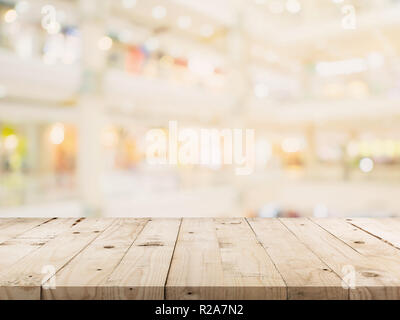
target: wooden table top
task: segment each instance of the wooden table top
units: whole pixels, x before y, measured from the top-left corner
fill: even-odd
[[[0,219],[0,299],[222,299],[400,299],[400,219],[255,219],[233,218],[203,219],[140,219],[126,218],[58,219],[39,218],[31,219],[18,218],[14,219]]]

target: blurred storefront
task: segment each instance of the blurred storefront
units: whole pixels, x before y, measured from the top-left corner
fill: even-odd
[[[249,215],[274,216],[390,216],[400,214],[400,203],[396,197],[400,186],[400,1],[391,0],[369,1],[252,0],[247,1],[209,0],[202,1],[180,0],[76,0],[72,1],[0,0],[0,216],[28,215],[187,216],[236,216]],[[235,175],[232,166],[152,166],[146,160],[146,133],[155,127],[168,131],[168,121],[179,121],[181,126],[200,128],[250,128],[256,131],[256,168],[253,174],[243,177]]]

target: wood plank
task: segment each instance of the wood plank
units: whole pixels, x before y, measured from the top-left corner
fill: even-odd
[[[400,249],[400,224],[398,219],[382,219],[360,218],[356,218],[352,219],[345,219],[350,223],[355,226],[367,232],[372,234],[377,237]]]
[[[308,219],[280,219],[295,235],[301,241],[337,274],[346,280],[346,284],[352,284],[349,280],[354,279],[355,287],[350,289],[350,299],[400,299],[400,281],[390,271],[386,270],[384,265],[378,264],[372,260],[364,256],[348,245]],[[351,276],[354,271],[354,277]]]
[[[350,224],[346,221],[342,219],[311,219],[317,224],[329,232],[336,237],[340,239],[348,245],[378,266],[384,266],[385,270],[391,273],[395,279],[400,279],[400,250],[370,234]]]
[[[268,299],[287,299],[287,292],[286,285],[271,259],[257,239],[252,229],[244,218],[228,219],[214,219],[216,230],[224,272],[224,280],[229,289],[225,296],[229,299],[235,299],[240,296],[243,299],[257,299],[261,300]]]
[[[349,294],[348,289],[342,287],[342,279],[336,274],[331,269],[303,244],[277,219],[257,219],[247,219],[257,237],[273,261],[283,278],[288,288],[288,299],[313,299],[317,300],[330,299],[340,300],[347,299]]]
[[[21,218],[0,218],[0,230],[11,225],[15,223],[19,220],[21,220]]]
[[[8,220],[4,224],[0,230],[0,243],[4,242],[18,236],[27,231],[47,221],[51,220],[51,218],[18,218],[16,219]]]
[[[256,239],[254,234],[245,219],[183,219],[167,282],[166,293],[166,299],[286,299],[286,286],[282,278],[263,248]]]
[[[43,223],[12,239],[4,242],[0,244],[0,274],[12,266],[12,265],[25,256],[44,245],[53,238],[72,227],[73,222],[77,219],[52,219],[44,223]]]
[[[181,223],[181,219],[151,219],[147,224],[119,265],[113,272],[106,284],[113,289],[112,299],[148,300],[161,300],[165,298],[164,293],[164,289],[170,266]]]
[[[400,250],[375,236],[357,227],[343,219],[320,219],[314,218],[311,220],[353,248],[362,255],[372,258],[378,258],[386,261],[382,264],[390,263],[388,264],[395,263],[397,270],[400,263]]]
[[[120,262],[149,219],[116,219],[113,224],[88,246],[71,260],[66,266],[56,274],[56,287],[53,289],[43,290],[41,299],[81,300],[86,299],[107,299],[111,298],[112,291],[106,284],[107,279]]]
[[[48,241],[53,239],[61,233],[75,227],[77,218],[53,218],[21,234],[14,239],[46,240]]]
[[[112,224],[113,219],[86,219],[82,218],[77,220],[73,223],[74,228],[65,232],[47,243],[18,261],[11,269],[5,271],[0,274],[0,299],[29,299],[33,300],[41,298],[41,286],[43,281],[47,275],[42,273],[44,267],[51,266],[56,273],[69,262],[75,256],[87,246]]]
[[[183,219],[178,237],[174,255],[171,264],[166,286],[166,299],[171,299],[175,300],[184,299],[216,299],[223,294],[223,269],[220,256],[218,242],[216,237],[215,226],[212,219]]]

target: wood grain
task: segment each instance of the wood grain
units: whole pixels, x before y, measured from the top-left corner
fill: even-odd
[[[33,228],[38,226],[43,223],[50,220],[49,218],[38,218],[30,219],[20,218],[15,219],[7,219],[0,227],[0,243],[4,242],[18,236],[27,231]]]
[[[109,289],[105,284],[108,277],[118,265],[132,244],[147,222],[147,219],[116,219],[109,228],[105,231],[91,243],[70,262],[56,274],[56,288],[43,291],[43,299],[79,300],[82,299],[105,299],[109,298]]]
[[[380,220],[368,218],[360,218],[356,219],[347,219],[348,222],[384,241],[400,249],[400,223],[399,219],[380,219]]]
[[[348,289],[342,287],[342,279],[326,264],[316,255],[297,239],[295,235],[290,231],[278,219],[249,219],[250,224],[268,254],[272,259],[283,278],[288,288],[288,299],[348,299]]]
[[[400,219],[360,219],[255,219],[233,218],[203,219],[141,219],[121,218],[41,219],[9,218],[0,220],[0,299],[133,299],[137,300],[154,299],[221,299],[294,299],[400,299]]]
[[[344,280],[344,284],[355,288],[350,288],[350,299],[400,299],[398,288],[400,283],[398,278],[393,277],[393,273],[386,269],[384,265],[380,265],[371,259],[364,256],[341,240],[308,219],[280,219],[296,236],[299,240],[303,243],[337,274]]]
[[[171,299],[175,300],[182,299],[215,299],[219,296],[223,295],[223,268],[219,251],[219,247],[216,235],[214,223],[211,219],[183,219],[182,222],[173,258],[171,264],[166,287],[166,299]]]
[[[181,219],[157,219],[149,221],[137,239],[109,278],[106,284],[113,289],[113,298],[118,299],[127,299],[144,300],[148,299],[155,300],[161,300],[165,298],[164,293],[164,289],[173,255],[179,229],[181,223]]]
[[[27,231],[14,238],[0,244],[0,274],[5,272],[15,263],[20,259],[44,245],[58,235],[72,227],[75,219],[52,219],[33,228]]]
[[[383,277],[390,280],[387,284],[385,284],[392,293],[387,297],[385,296],[381,299],[398,299],[400,296],[400,292],[398,288],[400,277],[400,251],[392,246],[367,233],[366,233],[343,220],[337,219],[314,219],[313,221],[322,227],[336,237],[339,238],[350,247],[359,252],[362,256],[367,257],[370,264],[376,266],[372,275],[369,270],[369,276],[374,275],[375,278]],[[384,266],[384,273],[383,275],[379,272]]]
[[[114,222],[110,219],[77,219],[70,230],[61,234],[57,237],[21,259],[9,269],[0,274],[0,299],[41,299],[41,289],[46,275],[43,271],[48,265],[57,272],[63,267],[81,251],[85,248],[107,228]]]
[[[262,247],[257,241],[254,234],[244,219],[184,219],[181,228],[167,283],[167,299],[286,299],[286,287],[282,278],[271,260]]]

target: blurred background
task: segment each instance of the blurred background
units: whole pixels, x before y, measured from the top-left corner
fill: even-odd
[[[328,217],[359,216],[386,217],[400,215],[400,0],[130,0],[0,0],[0,216],[185,216],[237,216],[288,217],[305,216]],[[199,128],[251,128],[256,130],[257,167],[250,176],[236,176],[232,166],[149,166],[145,157],[146,145],[145,134],[152,128],[167,128],[170,120],[177,120],[180,126]]]

